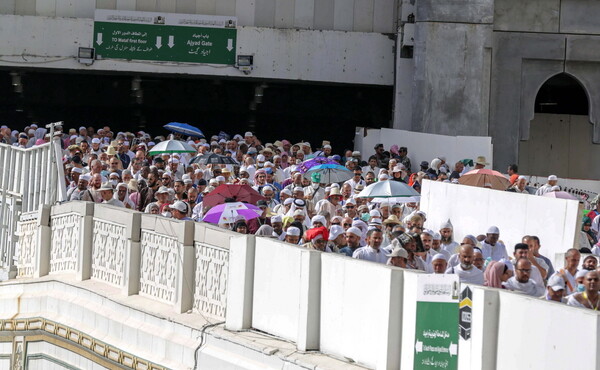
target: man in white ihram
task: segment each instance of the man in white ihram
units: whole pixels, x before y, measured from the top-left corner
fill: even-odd
[[[459,258],[460,262],[459,265],[451,267],[446,270],[446,274],[457,274],[461,283],[484,285],[484,277],[483,272],[473,265],[474,248],[470,245],[461,245],[459,252]]]
[[[541,196],[551,191],[552,188],[557,185],[558,179],[556,175],[550,175],[548,178],[547,183],[542,186],[536,191],[535,195]]]
[[[509,260],[509,257],[507,253],[506,248],[503,243],[499,241],[499,229],[495,226],[491,226],[487,231],[486,235],[486,239],[482,243],[482,250],[483,258],[486,259],[490,256],[493,261],[499,261],[503,259]]]
[[[540,297],[544,295],[545,289],[543,286],[537,283],[532,279],[530,277],[532,266],[531,262],[526,258],[519,258],[515,266],[515,275],[508,279],[503,285],[507,290],[519,291],[525,294],[536,297]]]

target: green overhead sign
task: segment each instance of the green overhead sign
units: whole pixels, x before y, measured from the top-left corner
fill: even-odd
[[[117,59],[173,62],[218,64],[231,65],[235,64],[237,33],[236,26],[238,20],[234,17],[209,16],[178,14],[123,11],[96,10],[94,26],[94,45],[98,59]]]

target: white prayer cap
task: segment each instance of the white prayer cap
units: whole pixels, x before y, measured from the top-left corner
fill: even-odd
[[[221,182],[224,181],[222,182],[226,181],[225,177],[223,176],[217,176],[216,179],[217,182]]]
[[[283,189],[280,193],[281,194],[285,194],[289,196],[292,196],[292,192],[287,188]]]
[[[79,173],[79,174],[83,173],[83,170],[81,168],[77,167],[73,167],[71,171],[72,172]]]
[[[179,163],[179,159],[175,158],[170,158],[168,161],[168,163],[173,163],[177,164]]]
[[[369,226],[380,226],[382,223],[382,219],[378,217],[375,217],[371,219],[369,223]]]
[[[287,236],[288,235],[295,236],[300,236],[300,229],[296,227],[292,226],[288,228],[286,231]]]
[[[303,211],[303,210],[298,209],[294,211],[293,216],[305,216],[304,212]]]
[[[249,132],[246,132],[244,136],[247,137],[251,137],[254,135],[252,133],[248,131]]]
[[[492,226],[488,228],[487,233],[488,234],[499,234],[500,232],[498,228],[499,227],[493,226]]]
[[[93,144],[100,144],[101,142],[99,138],[93,138],[91,142]]]
[[[340,226],[338,225],[334,225],[330,228],[329,233],[329,239],[330,241],[334,240],[340,235],[344,234],[345,230]]]
[[[440,253],[438,253],[432,257],[432,262],[436,260],[442,260],[447,261],[447,259],[444,254]]]
[[[442,223],[441,227],[440,225],[440,230],[448,228],[451,229],[453,229],[453,226],[449,218],[445,223]]]
[[[353,226],[349,228],[345,231],[348,233],[348,232],[360,237],[362,237],[362,231],[357,227]]]
[[[441,235],[439,233],[435,232],[433,235],[433,240],[441,240]]]
[[[322,225],[326,225],[327,222],[324,216],[320,215],[314,215],[311,220],[311,224],[313,224],[316,222],[318,222],[322,224]]]
[[[82,127],[79,127],[79,131],[83,130],[87,130],[84,126],[80,126]]]
[[[395,247],[390,254],[387,254],[386,257],[397,257],[408,258],[408,252],[402,247]]]
[[[589,272],[591,271],[585,270],[579,270],[576,274],[575,278],[577,279],[582,277],[586,277],[584,276]]]
[[[519,177],[518,175],[518,180],[520,180],[525,179],[526,181],[526,177],[522,175],[520,175]]]
[[[282,216],[280,215],[275,215],[277,216],[273,216],[271,217],[271,221],[272,225],[274,223],[278,223],[282,222]]]
[[[558,177],[555,175],[551,175],[548,177],[548,181],[558,181]]]
[[[271,186],[267,185],[265,186],[261,189],[261,191],[264,195],[265,191],[274,191],[274,190]]]
[[[293,190],[295,192],[302,191],[303,193],[303,188],[298,186],[299,187],[294,187]]]
[[[356,201],[352,198],[348,199],[345,203],[347,205],[349,204],[356,205]]]
[[[91,175],[87,174],[86,174],[79,176],[79,180],[81,180],[89,182],[91,179]]]
[[[377,210],[371,210],[369,213],[371,217],[381,217],[381,213]]]
[[[293,202],[293,198],[287,198],[285,199],[283,204],[285,205],[292,204]]]
[[[196,169],[194,172],[194,174],[198,174],[204,172],[200,169]]]
[[[127,184],[123,183],[119,183],[116,187],[116,189],[118,189],[122,187],[126,189],[128,188]]]
[[[265,162],[266,159],[264,155],[260,154],[259,154],[256,159],[258,163],[259,162]]]

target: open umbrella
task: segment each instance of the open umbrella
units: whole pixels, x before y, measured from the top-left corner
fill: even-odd
[[[327,164],[335,164],[339,165],[339,162],[336,161],[332,159],[329,159],[325,157],[316,157],[316,158],[305,160],[298,168],[298,169],[300,173],[305,173],[311,168],[318,165]]]
[[[209,164],[238,164],[232,157],[228,156],[221,155],[214,153],[208,153],[201,156],[193,157],[189,164],[195,163],[204,165]]]
[[[309,170],[302,175],[307,179],[318,178],[320,183],[328,184],[331,183],[339,183],[348,180],[354,176],[353,172],[349,170],[345,167],[338,164],[321,164],[312,167],[308,169]]]
[[[564,199],[575,200],[579,200],[578,198],[565,191],[552,191],[544,194],[541,196],[552,198]]]
[[[385,198],[373,198],[372,202],[375,203],[387,203],[391,204],[408,203],[419,203],[421,198],[420,196],[409,196],[411,197],[407,197]]]
[[[489,169],[477,169],[468,172],[461,176],[458,180],[460,184],[478,187],[490,187],[497,190],[505,190],[511,185],[509,180],[503,175],[499,172]]]
[[[253,204],[266,198],[262,196],[255,190],[247,184],[242,185],[236,184],[222,184],[206,195],[203,199],[203,203],[204,207],[210,207],[224,203],[226,199],[230,198],[238,202],[245,202]]]
[[[159,143],[152,148],[149,152],[149,154],[153,155],[167,153],[192,153],[197,152],[195,148],[185,142],[177,140],[167,140]]]
[[[264,212],[258,207],[251,204],[239,202],[231,202],[217,205],[209,210],[204,217],[202,221],[216,224],[233,223],[237,216],[241,216],[248,220],[258,218]]]
[[[412,197],[420,197],[420,194],[413,188],[402,182],[396,181],[386,180],[384,181],[379,181],[368,186],[359,193],[356,197],[365,198],[389,198]]]
[[[204,137],[203,132],[199,129],[186,123],[172,122],[162,126],[166,129],[172,132],[195,137]]]

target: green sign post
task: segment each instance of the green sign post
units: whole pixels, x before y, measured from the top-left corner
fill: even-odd
[[[213,17],[179,14],[97,10],[94,25],[94,45],[98,59],[117,59],[216,64],[235,65],[237,33],[236,27],[237,21],[234,17]]]
[[[458,363],[459,320],[458,287],[458,278],[453,275],[419,275],[416,325],[415,338],[414,369],[446,369],[450,370],[457,369]]]

